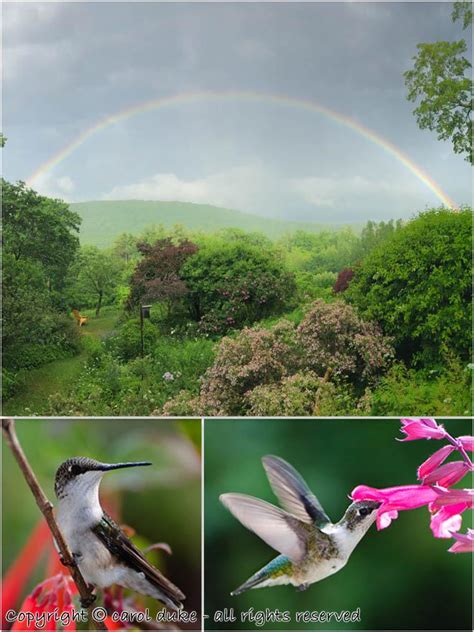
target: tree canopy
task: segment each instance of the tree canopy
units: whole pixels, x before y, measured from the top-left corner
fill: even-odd
[[[392,336],[400,358],[427,366],[441,362],[446,355],[453,354],[467,360],[469,356],[471,332],[471,233],[472,211],[467,208],[456,213],[442,208],[426,211],[410,222],[368,255],[362,262],[344,295],[346,299],[355,303],[363,317],[379,322],[385,334]]]
[[[414,58],[414,67],[404,73],[409,100],[415,102],[419,99],[419,104],[414,111],[419,127],[436,131],[440,140],[451,140],[455,153],[462,154],[473,165],[472,132],[473,82],[471,76],[471,62],[463,55],[467,49],[467,42],[463,39],[453,42],[444,41],[417,44],[418,53]],[[472,6],[470,2],[456,2],[452,14],[453,21],[461,20],[465,30],[472,24]]]

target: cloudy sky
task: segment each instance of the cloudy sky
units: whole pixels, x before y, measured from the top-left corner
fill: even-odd
[[[163,107],[118,118],[89,135],[84,142],[49,169],[42,166],[102,120],[151,100],[202,92],[250,92],[312,102],[364,126],[393,145],[424,172],[456,203],[470,202],[470,166],[432,132],[419,130],[412,112],[414,105],[407,101],[402,73],[410,67],[417,43],[465,37],[459,24],[452,24],[450,3],[82,3],[3,3],[4,80],[3,85],[3,130],[9,141],[3,151],[3,175],[10,180],[26,180],[38,191],[73,201],[97,199],[149,199],[205,202],[267,216],[324,222],[346,222],[409,216],[441,200],[414,171],[376,142],[326,114],[270,98],[183,99]]]

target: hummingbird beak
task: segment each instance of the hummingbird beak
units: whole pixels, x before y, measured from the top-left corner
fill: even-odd
[[[133,467],[148,466],[153,464],[150,462],[123,462],[125,463],[111,464],[104,464],[100,469],[104,471],[109,471],[119,469]]]

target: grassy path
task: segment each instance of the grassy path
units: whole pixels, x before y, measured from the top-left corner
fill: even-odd
[[[45,413],[45,403],[49,396],[55,393],[67,393],[82,371],[84,363],[87,358],[87,351],[83,350],[80,354],[72,357],[55,361],[35,369],[31,370],[24,374],[22,386],[15,395],[3,403],[3,415],[26,416]],[[113,328],[119,314],[118,310],[110,308],[104,308],[99,318],[93,317],[92,312],[83,312],[90,316],[88,324],[81,329],[84,336],[92,336],[102,340]]]

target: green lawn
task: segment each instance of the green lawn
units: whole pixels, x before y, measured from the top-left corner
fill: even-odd
[[[27,416],[44,413],[45,407],[45,402],[49,396],[55,393],[67,393],[82,371],[84,363],[87,358],[88,353],[85,348],[81,353],[73,357],[55,361],[24,373],[21,386],[15,395],[3,403],[3,415],[22,416]],[[90,317],[90,321],[82,329],[82,335],[102,338],[113,330],[115,323],[120,312],[115,307],[104,307],[99,318],[95,318],[93,310],[84,310],[80,312]]]

